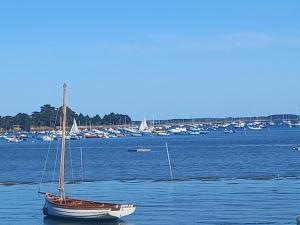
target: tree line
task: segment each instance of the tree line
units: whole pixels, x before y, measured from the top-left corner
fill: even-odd
[[[33,127],[37,128],[42,127],[54,128],[60,125],[61,111],[61,107],[57,108],[48,104],[47,104],[40,107],[40,111],[35,111],[30,115],[23,113],[19,113],[14,116],[8,116],[0,117],[0,130],[8,131],[13,129],[17,127],[25,131],[29,131]],[[102,119],[98,114],[94,116],[84,115],[81,113],[78,114],[72,110],[67,106],[67,126],[71,126],[74,118],[75,118],[79,126],[87,126],[94,125],[92,126],[106,125],[125,125],[131,123],[131,118],[127,115],[116,113],[112,113],[104,115]]]

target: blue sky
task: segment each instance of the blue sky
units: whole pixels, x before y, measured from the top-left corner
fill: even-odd
[[[75,111],[93,115],[97,113],[102,116],[111,111],[130,114],[134,119],[141,119],[144,115],[151,120],[153,114],[157,119],[190,117],[191,113],[196,117],[215,117],[261,115],[276,113],[299,113],[300,97],[300,1],[281,1],[272,0],[260,1],[220,1],[214,0],[196,1],[130,1],[29,1],[1,1],[0,6],[0,90],[1,102],[0,115],[15,114],[21,111],[28,113],[38,109],[42,104],[49,103],[57,106],[61,104],[61,88],[64,81],[68,84],[68,104]]]

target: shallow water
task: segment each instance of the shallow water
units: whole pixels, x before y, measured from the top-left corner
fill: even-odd
[[[188,136],[152,137],[71,141],[71,151],[74,179],[81,180],[80,157],[80,146],[83,150],[84,179],[92,182],[66,184],[66,192],[73,197],[103,201],[124,202],[131,202],[137,204],[137,212],[121,221],[109,224],[129,224],[133,225],[152,224],[277,224],[295,224],[295,216],[300,213],[300,195],[299,191],[300,183],[300,153],[292,150],[292,146],[300,144],[300,129],[282,129],[274,128],[269,130],[241,132],[232,135],[219,132],[212,132],[206,135]],[[0,182],[8,185],[0,185],[0,199],[1,203],[0,210],[0,224],[61,224],[95,224],[95,223],[52,220],[48,218],[44,219],[41,209],[43,205],[43,197],[38,197],[37,192],[48,147],[48,143],[37,142],[9,143],[2,141],[0,145]],[[57,183],[51,183],[57,143],[53,142],[50,153],[44,179],[47,183],[41,186],[41,191],[57,190]],[[168,164],[164,144],[167,140],[173,167],[173,173],[177,181],[163,181],[169,178]],[[126,150],[138,146],[143,146],[152,148],[151,153],[133,153]],[[68,148],[66,154],[67,159],[66,168],[70,166],[70,152]],[[67,169],[67,179],[72,180],[71,169]],[[32,182],[29,184],[20,184],[20,182]]]
[[[225,224],[295,224],[295,217],[300,211],[300,198],[299,191],[300,181],[295,179],[269,180],[224,180],[214,181],[192,181],[170,182],[136,181],[121,182],[119,181],[109,181],[86,183],[69,187],[73,185],[67,185],[68,193],[75,197],[102,201],[127,202],[133,202],[138,206],[135,214],[125,218],[121,224]],[[1,206],[0,211],[0,218],[1,224],[74,224],[78,224],[71,221],[48,220],[43,218],[41,209],[43,205],[43,196],[39,197],[36,192],[37,185],[16,185],[14,186],[0,186],[1,202],[9,203]],[[79,224],[102,224],[96,223],[83,222]]]

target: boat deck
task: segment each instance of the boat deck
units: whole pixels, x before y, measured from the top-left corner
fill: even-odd
[[[96,202],[84,200],[68,198],[63,199],[65,200],[59,200],[61,199],[57,196],[49,194],[46,194],[46,199],[53,204],[54,204],[59,207],[65,208],[88,209],[104,209],[119,210],[121,206],[122,205],[109,203]]]

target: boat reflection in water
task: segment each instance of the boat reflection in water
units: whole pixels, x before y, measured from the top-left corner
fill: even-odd
[[[84,220],[71,220],[67,219],[55,218],[47,216],[45,216],[44,219],[44,225],[131,225],[120,220],[109,220],[105,221],[105,220],[100,221]]]

